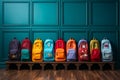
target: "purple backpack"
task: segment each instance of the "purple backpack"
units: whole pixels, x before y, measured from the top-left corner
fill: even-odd
[[[12,38],[14,39],[10,41],[9,46],[9,56],[8,54],[9,60],[20,60],[20,43],[16,38]]]

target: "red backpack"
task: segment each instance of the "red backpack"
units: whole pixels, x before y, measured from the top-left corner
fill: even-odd
[[[91,61],[95,62],[99,62],[101,59],[100,46],[99,41],[93,38],[90,42],[90,57]]]
[[[64,40],[60,39],[56,41],[55,46],[55,61],[65,61],[66,60],[65,51],[65,44]]]
[[[79,41],[78,46],[78,61],[88,61],[89,59],[88,48],[88,44],[86,40],[83,39]]]
[[[23,59],[27,60],[31,60],[31,50],[32,46],[31,41],[27,38],[26,38],[22,41],[21,48],[21,60],[25,60]]]

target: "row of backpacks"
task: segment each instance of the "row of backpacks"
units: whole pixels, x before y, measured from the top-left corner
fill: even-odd
[[[33,46],[32,44],[30,40],[31,39],[25,38],[20,44],[20,41],[15,38],[12,38],[14,39],[10,41],[9,46],[9,60],[27,61],[39,62],[43,61],[47,62],[45,61],[91,61],[95,62],[104,61],[111,61],[113,60],[113,56],[112,49],[110,41],[106,38],[104,38],[101,42],[101,49],[100,46],[99,41],[95,39],[92,39],[90,42],[90,47],[88,47],[88,43],[87,40],[83,39],[81,39],[78,43],[77,45],[76,41],[72,38],[70,38],[65,45],[65,41],[63,39],[59,39],[54,43],[55,42],[51,39],[46,39],[44,42],[40,39],[39,38],[34,41]]]

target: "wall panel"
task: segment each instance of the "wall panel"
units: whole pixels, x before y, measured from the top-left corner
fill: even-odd
[[[1,38],[2,37],[1,33],[2,35],[2,29],[1,31],[2,23],[2,1],[0,1],[0,38]],[[1,62],[1,58],[2,48],[1,50],[2,46],[0,46],[0,60]],[[0,44],[2,44],[2,40],[0,39],[0,40]]]
[[[49,2],[58,1],[60,0],[31,0],[34,1],[45,2]]]
[[[0,45],[1,43],[0,50],[0,60],[1,62],[2,54],[2,39],[0,39]],[[2,31],[0,29],[0,34],[2,34]],[[2,35],[0,35],[0,38],[2,38]]]
[[[85,2],[63,2],[63,25],[87,25],[87,3]]]
[[[119,52],[118,58],[118,62],[119,66],[117,67],[120,68],[120,62],[119,64],[120,59],[120,27],[119,30],[119,36],[118,34],[119,38],[118,41],[119,42],[118,46],[119,44],[118,51],[119,49],[118,54]]]
[[[33,25],[58,25],[58,3],[56,2],[49,2],[51,3],[46,2],[42,2],[40,3],[33,3]]]
[[[119,12],[118,16],[119,14],[119,29],[120,27],[120,0],[118,4],[119,4],[119,9],[118,14]]]
[[[11,2],[16,1],[14,2],[25,1],[31,1],[29,0],[1,0],[3,1],[7,1]]]
[[[25,2],[4,2],[3,5],[3,17],[2,15],[3,19],[3,25],[29,25],[29,3]]]
[[[107,25],[111,26],[112,25],[116,25],[116,18],[117,20],[116,13],[116,2],[103,2],[105,1],[101,2],[99,2],[95,1],[97,2],[92,2],[92,25]]]
[[[2,2],[0,0],[0,28],[2,25],[2,12],[1,14],[2,10]]]

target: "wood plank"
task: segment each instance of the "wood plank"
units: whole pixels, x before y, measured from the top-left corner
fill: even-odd
[[[67,70],[69,71],[65,70],[45,70],[47,71],[39,70],[31,70],[33,71],[25,70],[18,71],[16,70],[10,70],[8,71],[4,70],[0,70],[0,80],[119,80],[120,72],[120,70],[110,71],[99,71],[95,70],[93,71],[85,70],[81,71],[77,70]]]

